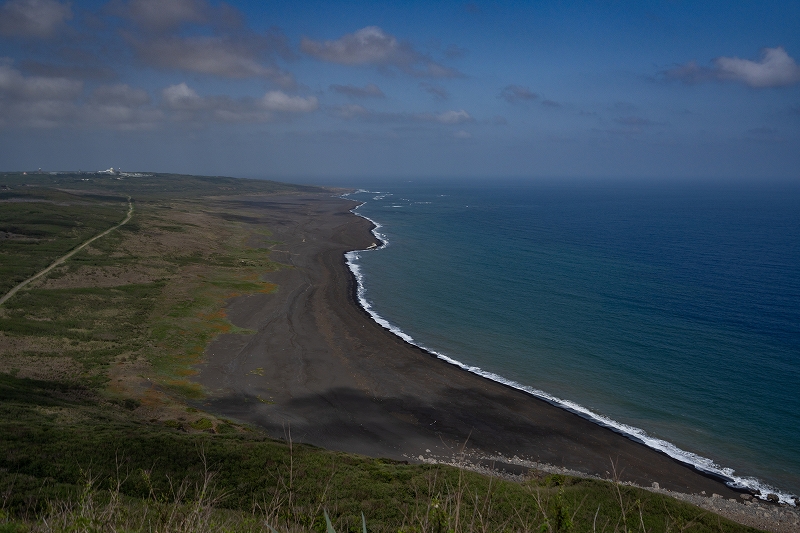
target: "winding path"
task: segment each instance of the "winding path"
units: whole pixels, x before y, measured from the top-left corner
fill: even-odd
[[[47,273],[96,240],[106,235],[127,223],[132,217],[134,211],[132,201],[128,196],[129,209],[126,217],[123,221],[116,225],[91,238],[79,245],[44,269],[15,286],[8,292],[0,298],[0,306],[4,303],[17,292],[22,288],[31,282]]]

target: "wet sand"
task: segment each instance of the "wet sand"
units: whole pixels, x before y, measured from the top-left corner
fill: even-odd
[[[275,293],[240,296],[229,302],[226,313],[233,324],[258,332],[251,335],[221,335],[209,346],[197,380],[211,392],[204,409],[262,427],[273,436],[308,443],[330,449],[401,460],[444,459],[457,455],[464,444],[472,460],[514,456],[532,462],[545,463],[604,478],[617,477],[646,487],[657,481],[662,489],[687,493],[715,493],[730,499],[739,494],[718,481],[641,444],[527,394],[456,368],[405,342],[376,323],[356,304],[353,279],[343,257],[346,251],[365,248],[375,243],[369,222],[348,212],[357,203],[319,194],[230,198],[225,208],[245,212],[274,233],[271,259],[288,266],[263,277],[279,286]]]

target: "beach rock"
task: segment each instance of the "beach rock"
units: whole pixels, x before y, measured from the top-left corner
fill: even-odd
[[[719,494],[713,492],[711,497],[715,499],[719,499],[723,498],[723,496]]]
[[[741,495],[740,493],[740,498],[741,498],[748,501],[752,499],[752,495],[744,493],[742,493]]]
[[[652,484],[652,488],[657,489],[661,488],[658,482],[653,482]]]
[[[766,498],[767,498],[768,501],[775,503],[779,503],[779,498],[776,494],[772,493],[769,493]]]

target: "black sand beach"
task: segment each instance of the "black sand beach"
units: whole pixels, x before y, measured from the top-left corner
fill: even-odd
[[[656,482],[664,489],[686,493],[715,493],[731,499],[738,493],[720,482],[639,443],[529,395],[454,367],[407,343],[373,321],[355,301],[354,280],[343,259],[346,251],[366,248],[375,242],[369,222],[349,212],[355,202],[329,196],[309,194],[265,197],[242,197],[225,200],[232,211],[241,206],[260,213],[260,223],[273,232],[272,259],[288,266],[264,277],[280,286],[275,293],[240,296],[230,301],[226,311],[232,324],[258,332],[251,335],[222,334],[208,348],[197,379],[211,393],[203,408],[265,428],[269,434],[331,449],[402,460],[443,459],[458,455],[465,442],[468,455],[475,461],[490,457],[514,457],[548,464],[606,478],[614,477],[646,486]]]

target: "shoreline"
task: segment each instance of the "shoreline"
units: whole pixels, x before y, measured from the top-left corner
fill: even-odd
[[[277,293],[245,295],[231,299],[226,308],[229,320],[236,326],[258,332],[251,335],[220,334],[208,347],[197,380],[210,393],[202,408],[258,426],[275,438],[286,438],[289,429],[293,439],[326,448],[377,457],[426,462],[434,458],[457,457],[463,445],[476,460],[505,457],[567,469],[603,479],[614,478],[646,487],[655,483],[667,490],[688,494],[715,493],[727,499],[737,499],[741,492],[667,455],[530,394],[457,367],[406,341],[377,323],[358,303],[357,282],[343,254],[376,245],[370,222],[350,212],[356,201],[305,193],[267,198],[241,197],[230,201],[259,216],[259,223],[273,230],[273,240],[283,243],[269,257],[288,266],[262,276],[279,287]]]
[[[408,334],[375,311],[365,297],[366,291],[359,265],[355,262],[359,259],[359,253],[379,251],[387,246],[389,242],[386,236],[376,231],[383,226],[378,222],[358,212],[358,208],[366,204],[365,200],[349,211],[353,214],[366,220],[374,226],[369,230],[380,245],[364,249],[345,252],[344,259],[353,279],[353,287],[351,293],[352,303],[362,309],[369,318],[396,336],[411,347],[418,349],[429,356],[447,363],[460,370],[476,375],[514,390],[520,391],[560,409],[567,411],[668,457],[681,465],[688,467],[709,478],[724,483],[733,490],[746,494],[750,494],[764,502],[769,501],[768,495],[776,495],[779,499],[779,503],[795,506],[800,499],[795,495],[769,485],[754,477],[734,476],[733,470],[720,465],[713,460],[682,449],[670,442],[648,435],[645,430],[618,422],[604,415],[596,413],[572,401],[559,398],[542,391],[477,367],[468,365],[460,361],[419,344]],[[360,190],[342,195],[343,199],[352,200],[347,196],[360,192],[371,193],[368,191]]]

